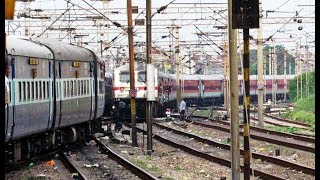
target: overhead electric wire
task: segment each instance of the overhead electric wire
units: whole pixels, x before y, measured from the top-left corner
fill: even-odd
[[[282,7],[291,0],[288,0],[281,5],[275,9],[272,11],[274,11],[281,8]]]
[[[172,0],[172,1],[167,4],[168,5],[162,6],[158,9],[157,10],[157,11],[152,14],[151,18],[158,13],[160,13],[166,9],[167,9],[167,7],[175,1],[177,0]]]
[[[283,25],[275,32],[270,36],[262,43],[264,43],[268,41],[277,33],[284,27],[293,19],[298,16],[299,12],[301,12],[303,9],[303,8],[298,12],[296,13],[297,14],[292,17]]]
[[[51,26],[59,20],[66,12],[70,10],[70,8],[74,7],[73,6],[73,4],[71,7],[67,9],[55,20],[39,35],[36,37],[41,37],[47,30],[51,28]]]
[[[125,31],[127,30],[119,23],[115,21],[113,21],[98,10],[87,2],[85,1],[87,0],[81,0],[84,2],[89,6],[96,11],[105,18],[109,21],[114,25],[119,28],[120,28]]]
[[[206,36],[205,37],[217,47],[221,50],[223,50],[223,48],[217,45],[213,40]],[[202,30],[200,29],[195,25],[194,25],[196,28],[197,29],[202,33],[204,34]],[[220,54],[218,51],[217,53],[220,55]]]

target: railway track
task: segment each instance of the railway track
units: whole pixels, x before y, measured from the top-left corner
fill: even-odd
[[[303,122],[295,121],[284,118],[271,115],[268,113],[264,113],[265,119],[264,121],[269,124],[282,127],[288,127],[292,126],[304,129],[310,129],[312,125],[304,123]],[[226,110],[225,107],[213,107],[210,109],[214,110],[220,110],[224,111]],[[255,109],[250,111],[253,112],[257,113],[258,111]],[[257,118],[253,117],[250,118],[256,121],[257,121]],[[208,109],[210,108],[199,108],[202,109]],[[279,123],[278,123],[273,120],[279,121]]]
[[[134,174],[142,179],[158,179],[158,178],[146,171],[137,166],[124,158],[118,154],[113,150],[109,147],[104,144],[99,140],[97,138],[93,138],[93,139],[97,144],[102,151],[108,155],[108,157],[109,157],[114,160],[121,165],[130,171]]]
[[[283,118],[271,115],[267,114],[269,113],[264,113],[265,116],[270,118],[275,119],[279,121],[288,123],[292,124],[296,124],[297,125],[302,126],[308,129],[311,128],[311,125],[301,122],[297,121],[293,121],[288,119]]]
[[[298,171],[300,171],[304,173],[309,174],[314,176],[315,174],[315,169],[313,168],[302,165],[284,160],[276,157],[268,156],[258,153],[251,152],[252,158],[259,159],[285,167],[289,167]],[[197,141],[204,143],[227,150],[230,150],[230,145],[224,144],[207,139],[199,136],[188,133],[172,128],[162,125],[158,123],[153,123],[156,127],[167,130],[168,131],[173,132],[173,133],[188,137],[188,138],[192,138]],[[244,151],[241,148],[240,152],[243,156]]]
[[[80,169],[81,168],[77,167],[73,161],[73,160],[70,159],[64,152],[60,151],[59,153],[59,157],[60,159],[68,170],[73,174],[77,174],[77,178],[73,177],[76,179],[83,180],[88,180],[88,179]]]
[[[279,145],[288,147],[313,153],[315,153],[315,139],[309,137],[280,132],[268,130],[262,128],[254,127],[250,126],[250,138],[267,142],[272,143]],[[205,126],[203,127],[211,128],[230,133],[230,124],[229,122],[217,121],[212,121],[211,120],[212,124],[195,121],[187,120],[189,121],[196,125]],[[206,117],[196,116],[190,116],[189,119],[191,118],[195,118],[203,120],[204,120],[208,119]],[[243,135],[242,131],[239,135]],[[240,125],[240,128],[242,128],[242,125]]]
[[[43,154],[40,154],[34,157],[30,158],[26,160],[24,160],[17,162],[12,163],[5,165],[5,171],[6,173],[12,171],[22,168],[24,166],[26,166],[31,162],[44,161],[49,159],[55,156],[59,151],[57,150],[51,152]]]
[[[57,154],[59,155],[58,158],[68,170],[69,170],[70,174],[77,175],[73,177],[80,180],[87,180],[87,179],[83,173],[81,171],[67,155],[61,150],[54,150],[54,151],[44,154],[38,155],[32,158],[22,161],[15,163],[13,163],[5,167],[5,169],[6,173],[7,173],[14,170],[18,170],[23,167],[26,166],[32,162],[38,162],[50,160],[54,158]]]
[[[177,142],[171,139],[170,137],[161,135],[157,133],[153,133],[153,138],[163,143],[176,148],[184,151],[192,155],[208,160],[212,162],[217,163],[230,168],[231,166],[231,161],[224,158],[221,158],[217,156],[210,155],[209,153],[203,152],[195,148],[185,145],[186,143]],[[283,177],[265,172],[251,167],[251,175],[253,174],[256,176],[258,176],[263,179],[285,179]],[[142,132],[146,133],[146,131],[141,128],[137,127],[138,132]],[[128,128],[132,126],[129,124],[125,124]],[[243,170],[243,166],[241,164],[241,170]]]

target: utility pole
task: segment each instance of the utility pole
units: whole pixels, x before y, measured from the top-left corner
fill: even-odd
[[[227,65],[228,63],[228,57],[227,44],[225,41],[224,46],[223,54],[224,64],[224,107],[226,107],[227,113],[227,117],[230,117],[230,113],[229,110],[230,112],[229,103],[229,90],[228,92],[229,88],[228,77],[227,77],[229,73],[228,72],[229,70]]]
[[[176,83],[177,87],[176,96],[177,103],[177,107],[179,110],[179,106],[181,101],[181,69],[180,71],[181,59],[179,57],[180,50],[179,49],[179,28],[181,27],[176,26],[173,22],[173,24],[169,29],[173,31],[171,31],[172,33],[174,39],[175,37],[175,54],[176,72],[177,81]]]
[[[309,55],[307,49],[308,51],[307,44],[305,47],[305,61],[304,59],[305,66],[306,80],[306,96],[308,99],[309,95],[309,86],[308,71],[308,61]]]
[[[257,64],[258,86],[258,126],[260,127],[264,127],[263,112],[263,92],[264,88],[263,71],[263,49],[262,26],[262,22],[261,18],[262,12],[262,0],[259,0],[259,12],[260,16],[258,33],[257,55],[258,60]]]
[[[192,69],[191,64],[191,48],[189,48],[189,73],[192,74],[192,70],[191,72]]]
[[[302,65],[301,60],[302,62],[301,55],[301,38],[300,38],[299,53],[299,62],[298,60],[299,64],[299,74],[301,75],[300,80],[301,85],[300,86],[300,99],[302,99],[303,95],[302,97],[303,93],[302,91],[303,89],[303,85],[302,70]]]
[[[26,36],[28,37],[30,33],[29,32],[30,23],[29,18],[25,17],[24,19],[25,31],[25,36]],[[26,16],[30,16],[30,1],[26,1],[25,3],[24,1],[24,12]]]
[[[181,70],[180,72],[181,59],[179,57],[180,50],[179,49],[179,30],[180,26],[179,28],[178,26],[174,28],[175,30],[175,38],[176,42],[175,47],[175,57],[176,67],[177,83],[177,96],[176,94],[177,100],[177,107],[178,109],[181,101]]]
[[[132,145],[133,147],[137,147],[138,146],[137,139],[136,120],[136,100],[135,98],[136,94],[135,85],[134,66],[134,56],[133,37],[132,17],[132,4],[131,0],[127,0],[127,8],[128,28],[128,32],[129,52],[129,56],[130,80],[130,98],[131,114],[132,134]]]
[[[151,40],[152,36],[151,31],[151,0],[147,0],[146,3],[146,28],[147,32],[146,43],[147,47],[146,48],[147,68],[147,72],[146,76],[147,82],[147,105],[146,109],[147,121],[147,154],[151,156],[152,150],[152,129],[153,105],[153,101],[155,101],[155,78],[154,73],[155,75],[155,69],[153,65],[152,64],[152,58],[151,53],[152,45]]]
[[[284,100],[287,101],[287,93],[286,95],[287,87],[287,76],[286,78],[287,73],[286,70],[287,72],[287,67],[286,63],[288,62],[286,62],[287,56],[287,52],[284,52],[284,58],[283,56],[284,60],[284,93],[285,91],[284,96]]]
[[[269,66],[268,65],[269,72],[268,73],[270,76],[270,78],[272,74],[271,70],[272,72],[272,47],[270,47],[269,50],[269,62],[268,60]]]
[[[276,98],[277,82],[276,78],[277,72],[277,57],[276,48],[274,47],[272,47],[272,53],[273,57],[272,55],[273,59],[272,57],[273,63],[272,68],[273,76],[272,91],[272,101],[275,106],[276,104],[277,98]]]
[[[269,66],[270,64],[269,69],[270,70],[269,73],[272,81],[271,86],[271,95],[272,103],[274,103],[274,85],[275,81],[274,76],[274,59],[273,48],[275,47],[270,47],[269,52],[269,59],[270,57]]]
[[[231,136],[231,148],[232,158],[231,162],[232,174],[232,179],[235,180],[240,180],[240,148],[239,125],[239,102],[238,95],[239,91],[238,86],[238,69],[237,46],[237,38],[236,29],[232,29],[232,7],[233,5],[232,0],[228,0],[228,24],[229,48],[229,52],[230,74],[230,84],[231,104],[230,102],[231,108],[231,117],[230,115],[231,123],[231,130],[230,128]]]
[[[264,62],[264,102],[268,101],[267,100],[266,93],[267,95],[266,91],[267,93],[266,82],[266,75],[267,75],[266,71],[267,73],[266,62]]]
[[[298,68],[298,60],[299,62],[298,51],[299,45],[297,41],[296,43],[296,48],[295,63],[295,67],[296,83],[296,94],[297,92],[296,97],[297,101],[299,97],[299,83]]]

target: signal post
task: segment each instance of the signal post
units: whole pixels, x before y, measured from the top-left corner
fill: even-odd
[[[244,81],[245,85],[244,102],[244,112],[243,116],[244,118],[243,127],[244,149],[244,180],[250,180],[250,161],[251,157],[250,150],[250,133],[249,129],[250,125],[250,81],[249,76],[250,78],[249,59],[249,28],[259,28],[259,0],[241,0],[243,1],[236,0],[232,0],[231,3],[232,3],[231,7],[232,11],[232,29],[243,29],[243,40],[244,52],[243,57]],[[231,119],[231,123],[236,123],[240,122],[235,122]],[[238,126],[236,127],[232,124],[231,127],[238,128]],[[231,134],[234,130],[236,129],[231,129]],[[234,162],[232,160],[232,168]],[[232,43],[231,39],[228,40]],[[237,175],[237,178],[232,179],[239,179]],[[238,136],[240,134],[235,134]],[[234,169],[231,170],[234,171]]]
[[[131,114],[132,134],[132,145],[133,147],[137,147],[138,146],[137,139],[136,118],[136,98],[135,100],[136,92],[135,87],[134,68],[134,63],[133,36],[132,17],[132,4],[131,0],[127,0],[127,7],[128,27],[128,32],[129,52],[129,59],[130,79],[130,98]]]

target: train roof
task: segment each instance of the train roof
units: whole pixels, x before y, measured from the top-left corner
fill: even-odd
[[[187,74],[183,74],[181,77],[182,80],[218,80],[223,80],[224,76],[222,75],[203,75],[195,74],[191,75]],[[169,74],[161,72],[159,73],[159,77],[174,79],[176,78],[176,74]],[[275,79],[284,79],[285,77],[284,75],[277,75],[276,74]],[[287,75],[286,74],[286,79],[291,80],[289,79],[294,79],[295,75]],[[250,80],[257,80],[257,75],[250,75]],[[273,75],[265,75],[264,78],[267,79],[273,79]],[[242,75],[238,75],[238,80],[243,80],[243,76]]]
[[[94,61],[94,56],[91,51],[83,47],[77,46],[76,45],[68,44],[64,42],[53,39],[41,38],[30,38],[30,42],[31,41],[49,46],[52,50],[55,56],[55,59],[60,60],[68,60],[87,61]]]
[[[134,65],[134,70],[137,71],[146,71],[146,64],[144,63],[139,63],[135,62]],[[122,65],[120,66],[115,68],[115,71],[129,71],[129,63],[128,63],[124,65]]]
[[[183,74],[181,77],[182,80],[201,80],[199,79],[204,80],[222,80],[223,78],[223,76],[221,75],[207,75],[191,74],[193,75],[187,74]],[[174,79],[176,78],[176,74],[169,74],[163,73],[159,73],[159,76],[162,77],[167,78]]]
[[[285,79],[285,75],[275,75],[275,78],[274,75],[264,75],[263,78],[266,79],[274,79],[272,78],[279,79]],[[250,75],[250,80],[256,80],[258,79],[257,75]],[[286,79],[294,79],[295,75],[286,75]],[[241,80],[243,79],[243,76],[242,75],[238,75],[238,79]]]
[[[12,36],[7,36],[6,39],[6,48],[9,55],[15,55],[31,57],[37,58],[41,58],[52,59],[52,53],[48,48],[41,44],[35,43],[31,41],[30,42],[27,38]]]

